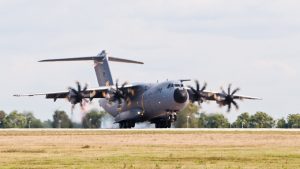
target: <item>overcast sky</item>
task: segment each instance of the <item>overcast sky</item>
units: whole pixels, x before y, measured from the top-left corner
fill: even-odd
[[[220,86],[230,83],[243,89],[239,94],[262,97],[264,101],[248,101],[240,102],[240,110],[226,113],[226,108],[219,108],[214,102],[203,106],[203,111],[224,113],[232,122],[238,114],[246,111],[253,114],[257,111],[264,111],[276,118],[286,117],[289,113],[299,113],[300,89],[299,67],[300,39],[300,2],[296,0],[254,0],[248,1],[232,0],[154,0],[150,1],[142,0],[106,0],[85,1],[81,0],[0,0],[0,72],[1,82],[0,109],[9,112],[13,110],[34,112],[37,117],[44,120],[52,118],[53,111],[57,109],[66,110],[69,114],[71,105],[64,100],[53,102],[42,97],[30,98],[14,98],[12,94],[21,93],[48,92],[65,90],[69,86],[74,86],[76,80],[88,84],[92,87],[98,87],[92,63],[37,63],[38,60],[50,58],[92,56],[97,54],[104,49],[112,56],[143,61],[146,65],[136,65],[116,63],[111,64],[113,78],[121,81],[140,82],[153,82],[169,79],[197,79],[201,82],[207,81],[209,90],[219,90]],[[80,117],[79,108],[75,114]]]

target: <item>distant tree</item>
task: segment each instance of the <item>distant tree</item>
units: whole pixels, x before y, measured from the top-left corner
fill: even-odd
[[[82,123],[83,122],[72,122],[73,128],[83,128]]]
[[[198,119],[198,127],[201,128],[206,128],[207,126],[207,122],[208,124],[207,119],[208,119],[206,114],[204,113],[200,113],[200,115]]]
[[[250,117],[249,113],[246,112],[241,114],[237,117],[237,119],[232,125],[233,128],[249,128],[250,126]]]
[[[105,114],[105,112],[100,112],[96,110],[92,110],[86,114],[82,119],[82,126],[85,128],[100,128],[101,126],[101,119]]]
[[[4,118],[3,122],[3,126],[6,128],[25,128],[25,127],[27,123],[26,117],[21,113],[16,112],[18,111],[14,111],[12,112]]]
[[[275,122],[272,117],[267,114],[268,113],[261,112],[257,112],[257,113],[251,116],[250,119],[250,127],[253,128],[272,128],[274,126]]]
[[[22,114],[26,117],[26,126],[24,127],[29,128],[43,128],[43,126],[42,122],[33,115],[34,114],[30,112],[26,112]]]
[[[207,121],[205,127],[208,128],[229,128],[230,126],[230,124],[227,118],[222,114],[216,113],[217,114],[212,114],[208,115],[206,121]]]
[[[44,128],[53,128],[53,122],[49,119],[45,121],[44,120],[42,124]]]
[[[292,114],[288,115],[287,122],[288,120],[287,124],[288,122],[288,127],[291,128],[300,128],[300,114]]]
[[[6,116],[6,113],[4,111],[0,111],[0,128],[3,128],[4,126],[4,120]]]
[[[72,123],[70,119],[66,113],[65,111],[61,111],[57,110],[58,111],[55,111],[53,116],[53,120],[52,124],[53,128],[71,128],[73,127]]]
[[[191,128],[197,128],[198,126],[198,114],[199,106],[198,106],[194,104],[190,103],[185,109],[180,112],[177,113],[177,119],[174,125],[177,128],[186,128],[188,122],[188,127]]]
[[[288,128],[288,124],[287,124],[285,119],[283,118],[282,118],[278,120],[276,126],[278,128]]]

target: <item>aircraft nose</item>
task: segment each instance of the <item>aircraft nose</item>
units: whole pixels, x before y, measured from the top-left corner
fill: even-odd
[[[177,103],[185,103],[187,101],[188,95],[186,90],[184,89],[176,89],[174,92],[174,98]]]

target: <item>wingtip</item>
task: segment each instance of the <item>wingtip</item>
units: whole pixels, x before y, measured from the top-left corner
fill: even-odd
[[[253,100],[263,100],[263,98],[253,98]]]
[[[12,96],[17,97],[31,97],[35,95],[32,94],[25,95],[21,94],[15,94]]]

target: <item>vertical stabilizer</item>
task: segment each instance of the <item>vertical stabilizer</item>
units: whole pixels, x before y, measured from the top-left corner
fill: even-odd
[[[99,57],[104,59],[100,60],[94,60],[95,65],[94,66],[94,67],[96,74],[99,86],[106,86],[107,84],[112,85],[113,85],[113,82],[111,73],[108,61],[108,59],[107,55],[105,51],[102,51],[101,53],[97,55]]]

